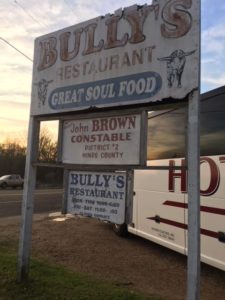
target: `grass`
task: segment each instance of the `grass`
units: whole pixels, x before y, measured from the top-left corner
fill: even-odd
[[[101,281],[89,276],[72,272],[60,267],[51,266],[47,263],[36,260],[31,260],[30,267],[29,280],[24,283],[20,283],[16,280],[17,262],[17,256],[14,251],[11,250],[8,245],[7,247],[0,247],[0,300],[56,300],[60,299],[67,300],[129,300],[159,300],[159,297],[141,295],[130,290],[117,287],[110,283]]]

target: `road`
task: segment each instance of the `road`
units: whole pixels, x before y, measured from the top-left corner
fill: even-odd
[[[39,189],[35,191],[34,213],[40,213],[57,211],[61,211],[62,201],[62,196],[63,192],[62,189]],[[0,217],[4,217],[17,216],[21,215],[21,211],[22,195],[23,191],[15,189],[9,189],[5,190],[0,190]]]

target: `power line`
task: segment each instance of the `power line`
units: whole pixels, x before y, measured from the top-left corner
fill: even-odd
[[[25,7],[16,0],[14,0],[14,3],[20,7],[30,18],[41,26],[45,28],[47,28],[47,24],[46,26],[45,24],[41,22],[37,19],[31,14],[27,11],[26,7]]]
[[[33,62],[33,60],[21,51],[18,49],[13,45],[3,38],[1,36],[0,39],[1,40],[7,44],[18,52],[32,62]]]

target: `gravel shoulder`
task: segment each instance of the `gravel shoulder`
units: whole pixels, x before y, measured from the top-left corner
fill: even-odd
[[[47,258],[47,260],[53,264],[58,264],[72,270],[93,275],[98,278],[110,281],[116,285],[125,287],[143,292],[147,294],[154,294],[160,296],[164,299],[173,300],[186,299],[186,257],[182,255],[153,243],[132,235],[125,239],[116,236],[113,232],[110,224],[103,223],[89,218],[69,217],[65,219],[61,216],[35,215],[33,223],[32,244],[32,255],[36,257]],[[225,272],[221,271],[209,266],[202,264],[201,277],[201,299],[205,300],[218,299],[216,300],[224,299],[225,291]],[[19,238],[20,217],[0,218],[0,241],[17,242]]]

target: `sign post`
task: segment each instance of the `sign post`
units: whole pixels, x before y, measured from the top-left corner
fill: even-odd
[[[19,269],[20,279],[28,274],[28,264],[31,235],[31,228],[33,205],[33,193],[35,184],[39,126],[37,120],[53,118],[60,120],[59,148],[58,159],[66,170],[64,181],[66,190],[63,211],[71,204],[69,209],[91,215],[93,211],[110,218],[114,208],[108,210],[114,197],[119,202],[115,203],[124,213],[115,215],[120,222],[131,219],[132,202],[128,201],[125,205],[125,193],[132,199],[133,169],[146,166],[147,148],[147,111],[155,104],[171,103],[190,98],[189,121],[188,166],[189,176],[189,231],[188,300],[198,299],[199,271],[199,211],[199,162],[198,103],[199,75],[200,41],[199,37],[200,7],[200,0],[156,0],[150,5],[136,5],[115,11],[115,13],[93,19],[40,37],[35,40],[32,92],[31,112],[23,203],[22,223],[19,256]],[[128,191],[123,190],[125,179],[121,174],[112,174],[114,170],[126,171]],[[103,209],[99,206],[101,201],[96,195],[102,194],[107,200]],[[107,194],[101,187],[108,187],[109,181],[112,187]],[[87,199],[83,197],[86,193],[89,197],[93,193],[95,198]],[[77,115],[82,111],[82,118]],[[123,209],[127,204],[127,212]],[[84,177],[86,181],[82,188]],[[76,178],[80,178],[79,185]],[[68,182],[68,176],[72,177]]]
[[[200,217],[200,117],[200,63],[201,59],[200,48],[201,43],[200,38],[200,31],[201,3],[200,0],[196,2],[198,19],[198,33],[199,45],[198,58],[196,62],[198,65],[197,72],[195,76],[198,80],[198,84],[199,88],[191,92],[189,96],[188,103],[188,155],[188,196],[188,253],[187,276],[187,300],[196,300],[200,299],[200,264],[201,242],[201,237],[200,230],[201,226]]]
[[[199,290],[200,282],[200,168],[199,125],[199,91],[195,91],[190,95],[189,100],[188,125],[188,265],[187,298],[189,300],[198,300],[200,296],[200,288]]]
[[[37,142],[39,138],[40,123],[34,117],[30,117],[27,152],[26,161],[25,177],[23,194],[22,211],[22,220],[21,225],[19,245],[18,264],[18,280],[22,281],[28,279],[30,250],[31,246],[32,226],[33,209],[34,201],[34,194],[36,179],[36,167],[31,163],[36,160],[38,155],[38,144]]]

